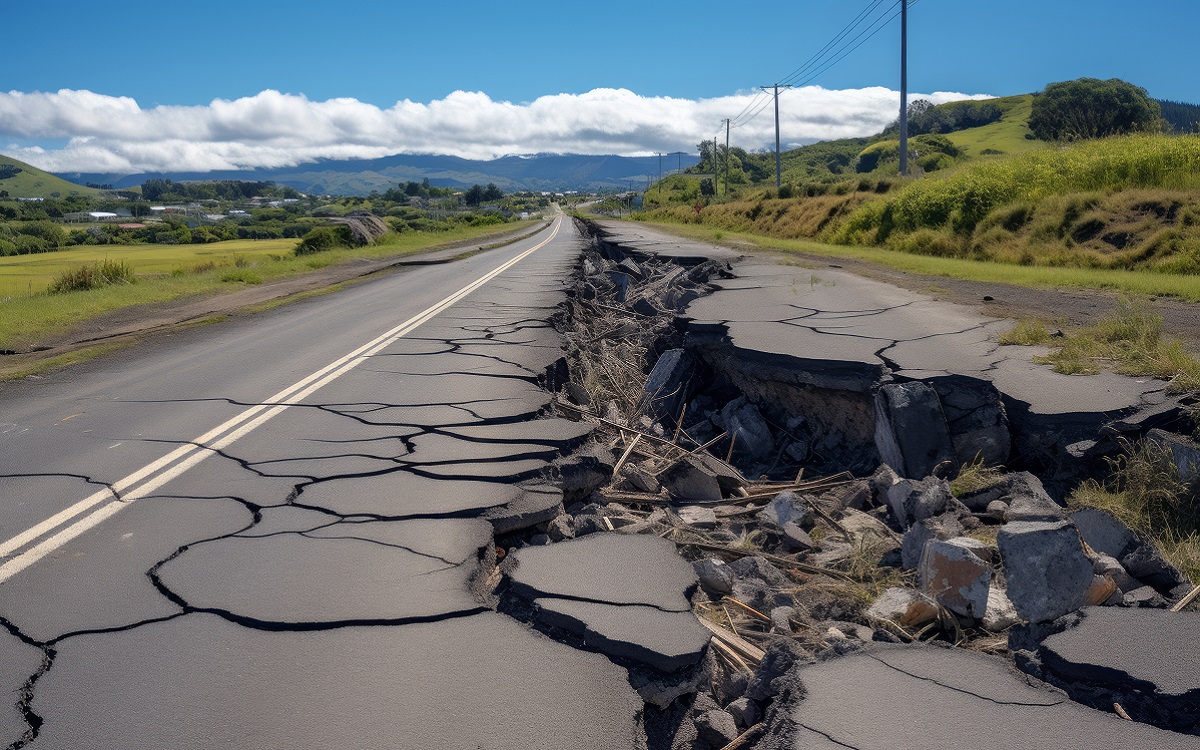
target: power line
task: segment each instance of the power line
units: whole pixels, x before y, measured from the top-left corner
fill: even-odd
[[[822,55],[862,22],[865,17],[886,0],[875,0],[862,11],[836,36],[803,64],[787,76],[781,79],[781,83],[787,83],[801,75],[814,64]]]
[[[878,18],[872,25],[865,29],[855,38],[856,44],[849,48],[843,47],[840,56],[833,60],[804,80],[794,85],[803,86],[813,81],[855,51],[881,31],[904,12],[904,8],[900,7],[889,16]],[[904,0],[897,0],[889,9],[896,8],[903,5]],[[908,0],[908,8],[915,4],[916,0]]]
[[[873,0],[832,39],[807,61],[786,77],[780,80],[780,85],[790,84],[796,88],[808,85],[847,57],[876,35],[902,13],[904,9],[895,10],[898,6],[902,6],[906,0],[896,0],[879,15],[874,14],[887,0]],[[772,103],[772,97],[768,96],[760,98],[761,90],[733,120],[733,127],[744,126],[754,119]],[[869,24],[856,35],[846,40],[853,31],[869,20]],[[918,0],[907,0],[908,7],[915,5]],[[803,80],[796,81],[803,75]]]
[[[889,0],[870,0],[866,7],[826,44],[801,65],[771,87],[763,87],[746,104],[737,116],[722,121],[726,132],[726,190],[728,194],[729,140],[731,129],[746,126],[773,102],[775,110],[776,160],[776,183],[780,183],[779,89],[797,88],[809,85],[861,47],[898,17],[902,17],[902,25],[907,23],[907,11],[920,0],[894,0],[891,5],[885,5]],[[719,167],[717,136],[713,136],[714,174]],[[906,79],[905,56],[902,52],[902,79]],[[907,80],[902,80],[901,88],[906,89]],[[766,95],[768,88],[773,89],[773,96]],[[850,36],[862,27],[855,36]]]

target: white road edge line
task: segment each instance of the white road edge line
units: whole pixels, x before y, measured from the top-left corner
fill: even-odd
[[[147,495],[243,437],[272,418],[353,369],[369,358],[431,319],[550,242],[558,235],[563,219],[560,215],[549,237],[489,272],[483,276],[362,346],[268,398],[264,403],[254,406],[160,458],[115,482],[112,490],[105,489],[95,493],[0,544],[0,558],[5,557],[54,531],[72,519],[101,503],[108,503],[20,554],[0,565],[0,583],[4,582],[128,506],[131,502]]]

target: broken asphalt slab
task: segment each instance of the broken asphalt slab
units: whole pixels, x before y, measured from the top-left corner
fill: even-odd
[[[77,636],[61,641],[53,667],[38,681],[31,709],[45,720],[31,748],[157,750],[233,747],[249,750],[273,750],[277,748],[402,747],[442,750],[482,747],[498,750],[549,747],[625,750],[646,747],[639,721],[643,703],[629,685],[624,670],[602,657],[562,645],[502,615],[489,613],[433,623],[385,627],[349,627],[317,632],[272,632],[240,627],[215,615],[197,613],[120,632]]]
[[[270,628],[277,626],[319,628],[348,623],[396,623],[432,620],[452,614],[476,613],[483,609],[470,593],[470,584],[483,550],[491,543],[490,528],[483,522],[484,533],[464,527],[472,522],[443,521],[406,530],[407,522],[340,524],[308,535],[286,534],[256,538],[224,538],[193,545],[158,569],[156,576],[164,587],[190,608],[221,613],[240,623]],[[450,558],[420,549],[432,547],[452,553]],[[422,542],[418,535],[437,539],[441,543]]]
[[[581,638],[584,646],[616,658],[632,660],[651,667],[661,672],[670,672],[696,664],[710,641],[710,633],[697,624],[690,613],[667,612],[651,607],[636,605],[622,606],[540,597],[532,602],[536,609],[535,618],[553,628],[561,628]]]
[[[421,327],[421,337],[397,340],[304,401],[280,410],[269,426],[221,449],[169,486],[182,500],[145,498],[66,548],[67,557],[51,557],[4,583],[4,592],[22,592],[26,580],[41,584],[19,599],[5,595],[15,631],[53,640],[47,661],[15,640],[15,661],[0,660],[0,677],[12,693],[5,719],[28,722],[29,748],[323,747],[518,748],[534,747],[642,748],[643,701],[630,685],[628,671],[608,658],[563,644],[509,617],[487,611],[476,574],[494,573],[491,534],[545,521],[561,512],[561,490],[544,484],[554,456],[583,436],[582,427],[540,418],[552,396],[542,388],[563,351],[549,320],[556,313],[581,242],[565,235]],[[124,561],[112,582],[94,570],[109,571],[143,518],[160,539]],[[230,384],[229,392],[196,399],[219,414],[262,405]],[[89,597],[55,600],[55,570],[67,567]],[[180,443],[179,435],[164,434],[140,447],[153,454]],[[381,295],[374,303],[394,308],[396,301]],[[173,391],[159,403],[175,404]]]
[[[1196,747],[1196,738],[1125,720],[1075,703],[1056,690],[1028,682],[1001,659],[972,652],[927,646],[886,646],[796,669],[793,674],[804,685],[803,698],[775,713],[768,736],[755,747],[761,750],[927,750],[931,748],[970,748],[974,750],[1091,750],[1098,748],[1154,748],[1158,750],[1182,750]]]
[[[713,293],[692,301],[684,311],[687,349],[751,397],[802,413],[846,437],[848,453],[858,456],[865,471],[875,466],[873,389],[885,383],[923,380],[939,392],[957,449],[959,462],[969,462],[983,448],[998,462],[1005,463],[1010,428],[1017,455],[1050,477],[1078,459],[1106,449],[1101,430],[1110,425],[1123,435],[1143,433],[1178,413],[1178,401],[1165,393],[1166,383],[1150,378],[1132,378],[1106,372],[1091,376],[1065,376],[1031,360],[1045,349],[999,345],[998,336],[1009,329],[1012,322],[986,317],[971,309],[834,269],[813,270],[774,264],[753,256],[740,258],[729,250],[673,237],[642,226],[602,222],[603,239],[640,255],[713,257],[732,263],[732,278],[709,280]],[[982,423],[970,417],[990,390],[997,412]]]
[[[615,605],[642,605],[668,612],[692,612],[689,597],[698,584],[693,568],[680,557],[673,543],[654,537],[607,533],[597,533],[578,539],[547,546],[522,548],[513,555],[515,565],[507,573],[513,594],[529,602],[542,596]]]
[[[618,658],[633,660],[665,673],[698,663],[709,640],[709,633],[696,622],[689,600],[698,583],[692,567],[678,555],[674,544],[656,537],[605,533],[598,533],[548,546],[522,548],[515,553],[508,572],[509,594],[531,606],[533,618],[544,625],[567,631],[582,639],[584,646]]]
[[[1036,656],[1040,664],[1039,676],[1064,690],[1075,700],[1101,710],[1109,710],[1117,702],[1136,721],[1180,732],[1200,735],[1200,651],[1195,647],[1200,635],[1200,614],[1149,609],[1130,609],[1110,607],[1089,607],[1081,611],[1082,618],[1077,624],[1047,638],[1038,647]]]
[[[122,513],[123,526],[103,525],[92,531],[92,539],[74,539],[55,554],[4,583],[0,600],[0,616],[18,624],[25,636],[44,642],[80,630],[123,627],[152,618],[177,614],[181,607],[158,594],[146,571],[190,542],[245,530],[255,522],[251,511],[242,504],[227,498],[150,497],[138,501]]]

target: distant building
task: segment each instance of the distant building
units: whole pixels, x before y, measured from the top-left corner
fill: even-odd
[[[89,212],[73,212],[64,214],[63,219],[68,222],[78,222],[82,223],[89,222],[105,222],[114,220],[120,218],[120,214],[112,212],[98,211],[93,211]],[[130,216],[127,212],[124,216]]]

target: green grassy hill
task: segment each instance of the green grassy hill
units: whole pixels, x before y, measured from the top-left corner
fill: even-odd
[[[1026,139],[1030,132],[1028,124],[1032,109],[1033,95],[1028,94],[989,100],[1004,112],[1002,119],[998,122],[983,126],[946,134],[947,138],[968,157],[995,154],[1017,154],[1049,148],[1045,141]]]
[[[834,141],[796,149],[784,155],[785,173],[783,189],[747,169],[748,180],[734,180],[731,191],[695,212],[700,186],[680,178],[647,191],[643,219],[705,225],[718,229],[784,239],[812,239],[844,245],[871,246],[912,254],[1030,266],[1145,271],[1167,274],[1200,274],[1200,136],[1159,134],[1119,136],[1065,144],[1028,139],[1033,94],[972,103],[955,103],[924,109],[926,131],[909,140],[919,169],[913,178],[898,177],[899,144],[895,126],[871,138]],[[986,124],[953,130],[969,122]]]
[[[103,191],[75,184],[50,174],[25,163],[4,155],[0,155],[0,191],[6,191],[10,198],[59,197],[75,194],[93,196],[99,196]]]

